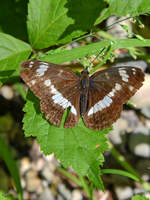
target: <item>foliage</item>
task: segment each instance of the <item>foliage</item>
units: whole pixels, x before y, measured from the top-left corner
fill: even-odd
[[[148,198],[143,195],[136,195],[134,196],[133,196],[131,200],[149,200],[149,198]]]
[[[10,77],[14,76],[19,75],[18,69],[19,69],[18,67],[20,63],[21,62],[29,57],[30,53],[31,53],[31,49],[30,45],[9,35],[8,34],[0,33],[0,80],[2,83],[8,81]]]
[[[1,136],[0,139],[0,155],[5,162],[8,169],[13,178],[17,189],[18,195],[18,199],[21,200],[22,200],[22,188],[21,186],[19,173],[18,169],[16,165],[16,163],[13,158],[12,154],[9,148],[5,143],[5,142],[2,138]],[[0,192],[1,197],[3,196],[3,198],[1,198],[0,199],[6,199],[4,198],[5,196],[6,195],[2,195]]]
[[[3,191],[0,190],[0,199],[3,200],[16,200],[14,198]]]
[[[54,47],[59,44],[65,44],[72,41],[73,39],[81,36],[93,29],[94,25],[103,21],[110,16],[114,14],[121,16],[128,14],[133,17],[145,14],[150,13],[150,3],[146,0],[133,0],[132,3],[128,0],[100,0],[78,0],[74,1],[68,0],[29,0],[27,20],[27,27],[29,43],[25,42],[14,37],[14,35],[17,36],[18,32],[11,35],[4,33],[0,33],[0,85],[11,80],[12,77],[19,76],[19,64],[30,57],[32,50],[34,58],[38,52],[41,56],[39,59],[56,63],[62,63],[68,61],[99,53],[100,49],[104,48],[108,49],[107,54],[101,64],[107,61],[114,50],[118,48],[141,47],[145,47],[150,46],[150,39],[145,39],[141,40],[137,39],[107,40],[69,50],[62,48],[58,50],[50,51],[40,54],[39,50],[46,48]],[[137,180],[135,176],[123,171],[101,171],[99,166],[102,166],[104,160],[103,153],[108,147],[106,140],[105,134],[109,132],[111,128],[103,131],[94,131],[86,128],[81,119],[78,126],[71,129],[64,129],[63,125],[59,128],[52,125],[46,120],[40,112],[39,100],[29,91],[27,95],[27,101],[24,110],[26,113],[23,120],[24,126],[25,136],[35,136],[37,139],[44,154],[50,154],[54,152],[55,156],[60,160],[64,167],[72,166],[73,168],[81,177],[87,175],[90,181],[97,187],[104,189],[104,187],[100,175],[104,173],[114,173],[127,176]],[[15,84],[19,92],[20,91],[24,99],[26,98],[19,84]],[[6,30],[2,24],[1,32]],[[12,170],[12,176],[16,173]],[[21,192],[17,184],[18,191]],[[25,35],[18,38],[26,37]]]

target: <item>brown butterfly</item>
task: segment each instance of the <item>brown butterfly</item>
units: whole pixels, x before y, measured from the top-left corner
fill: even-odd
[[[22,65],[25,69],[20,72],[22,78],[25,82],[30,88],[36,96],[40,99],[41,111],[46,114],[46,118],[54,125],[59,127],[61,122],[64,111],[68,108],[70,108],[70,112],[65,122],[64,128],[71,128],[78,125],[79,120],[80,116],[82,117],[85,125],[89,128],[97,130],[101,130],[108,127],[119,118],[123,105],[130,97],[134,95],[137,90],[141,87],[144,80],[144,74],[139,68],[131,67],[116,67],[103,70],[95,73],[90,77],[87,68],[81,72],[81,76],[79,76],[71,70],[64,67],[63,66],[37,60],[23,62]]]

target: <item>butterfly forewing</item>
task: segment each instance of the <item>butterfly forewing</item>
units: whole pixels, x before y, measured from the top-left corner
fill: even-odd
[[[57,126],[61,126],[60,125],[64,111],[68,108],[70,108],[70,112],[68,117],[65,123],[65,128],[70,128],[78,124],[79,119],[80,115],[79,108],[80,94],[78,89],[79,87],[79,78],[74,72],[59,65],[54,64],[35,60],[36,61],[25,61],[22,65],[25,69],[20,72],[22,78],[30,88],[36,96],[40,99],[41,111],[46,114],[46,118],[53,124]]]
[[[88,106],[87,112],[84,114],[83,119],[86,126],[92,129],[100,130],[104,129],[108,127],[119,118],[120,114],[122,110],[122,106],[130,97],[134,95],[138,88],[139,89],[142,85],[143,80],[144,82],[144,74],[140,69],[132,67],[117,67],[115,68],[111,68],[106,70],[100,71],[96,73],[92,76],[90,78],[89,97]]]

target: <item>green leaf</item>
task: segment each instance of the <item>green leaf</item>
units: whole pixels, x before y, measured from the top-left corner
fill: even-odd
[[[40,58],[41,60],[50,62],[54,63],[59,64],[69,61],[74,60],[88,56],[90,56],[94,54],[98,54],[102,49],[108,47],[108,46],[112,46],[112,50],[118,49],[121,48],[140,47],[149,47],[150,45],[150,39],[146,39],[143,41],[136,39],[119,39],[121,40],[116,40],[110,41],[112,40],[107,41],[99,42],[76,48],[74,48],[70,50],[63,50],[59,52],[55,51],[53,54],[49,54]]]
[[[17,82],[14,86],[15,86],[15,90],[17,90],[20,95],[24,101],[25,99],[26,101],[26,93],[24,89],[23,88],[21,83]]]
[[[26,41],[27,39],[27,35],[26,20],[26,16],[25,18],[27,11],[27,4],[28,0],[19,0],[15,1],[9,0],[1,0],[0,3],[0,32],[5,32],[5,33],[13,35],[13,36],[23,40]]]
[[[125,176],[130,178],[138,182],[140,181],[138,177],[134,176],[136,175],[130,173],[126,171],[114,169],[102,169],[101,172],[103,174],[115,174]]]
[[[33,48],[40,49],[48,47],[54,45],[62,43],[66,43],[72,40],[72,38],[77,37],[83,34],[87,31],[91,29],[97,18],[98,18],[101,11],[105,5],[104,1],[94,0],[78,0],[74,1],[70,0],[30,0],[28,8],[28,19],[27,23],[29,38],[31,44]]]
[[[22,194],[22,188],[21,186],[19,173],[18,169],[16,165],[16,162],[14,160],[10,150],[7,145],[6,146],[4,139],[3,141],[2,137],[0,137],[0,155],[5,162],[8,169],[10,173],[14,180],[18,194],[18,199],[21,200],[23,199]]]
[[[88,175],[89,179],[98,187],[102,185],[100,177],[99,165],[103,165],[102,164],[104,160],[103,156],[103,152],[108,148],[106,141],[105,134],[109,132],[111,129],[106,129],[102,131],[96,131],[86,128],[81,119],[78,126],[69,129],[61,128],[51,125],[47,120],[43,118],[40,112],[40,107],[39,100],[29,91],[27,97],[28,100],[25,106],[24,110],[26,113],[23,120],[24,124],[23,128],[26,136],[36,136],[39,143],[42,151],[46,154],[50,154],[54,152],[55,156],[60,160],[64,167],[72,166],[75,171],[81,176]]]
[[[136,195],[134,196],[133,196],[131,200],[149,200],[149,198],[148,198],[143,195]]]
[[[20,63],[28,58],[30,54],[32,49],[31,48],[28,44],[9,35],[8,34],[0,33],[0,78],[3,83],[2,79],[7,79],[12,76],[15,71],[16,74],[16,70],[19,70],[19,67],[18,67]]]
[[[5,192],[1,190],[0,191],[0,200],[16,200],[11,196],[9,195]]]
[[[109,4],[108,8],[104,9],[100,18],[98,18],[95,24],[101,23],[104,20],[110,16],[114,15],[121,16],[126,16],[128,14],[132,17],[138,16],[144,14],[150,13],[150,5],[149,1],[145,0],[112,0],[107,0],[108,4]]]

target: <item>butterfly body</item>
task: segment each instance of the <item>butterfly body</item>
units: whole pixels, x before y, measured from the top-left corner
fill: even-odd
[[[80,83],[80,89],[81,87],[80,96],[80,115],[83,116],[87,110],[88,106],[88,104],[89,90],[90,84],[89,73],[87,69],[86,69],[81,72]]]
[[[45,117],[53,124],[59,127],[61,122],[64,111],[68,108],[70,108],[70,111],[64,125],[65,128],[71,128],[78,125],[79,120],[80,116],[82,117],[84,122],[87,127],[93,129],[97,130],[101,130],[108,127],[119,118],[120,114],[122,110],[122,106],[130,97],[134,95],[137,90],[141,87],[144,80],[144,74],[139,68],[131,67],[122,67],[110,68],[105,70],[99,71],[90,76],[87,69],[83,70],[80,77],[76,75],[73,71],[62,66],[51,63],[36,60],[32,61],[26,61],[21,64],[25,69],[20,72],[22,78],[30,88],[36,96],[40,99],[41,109],[42,112],[45,113]]]

